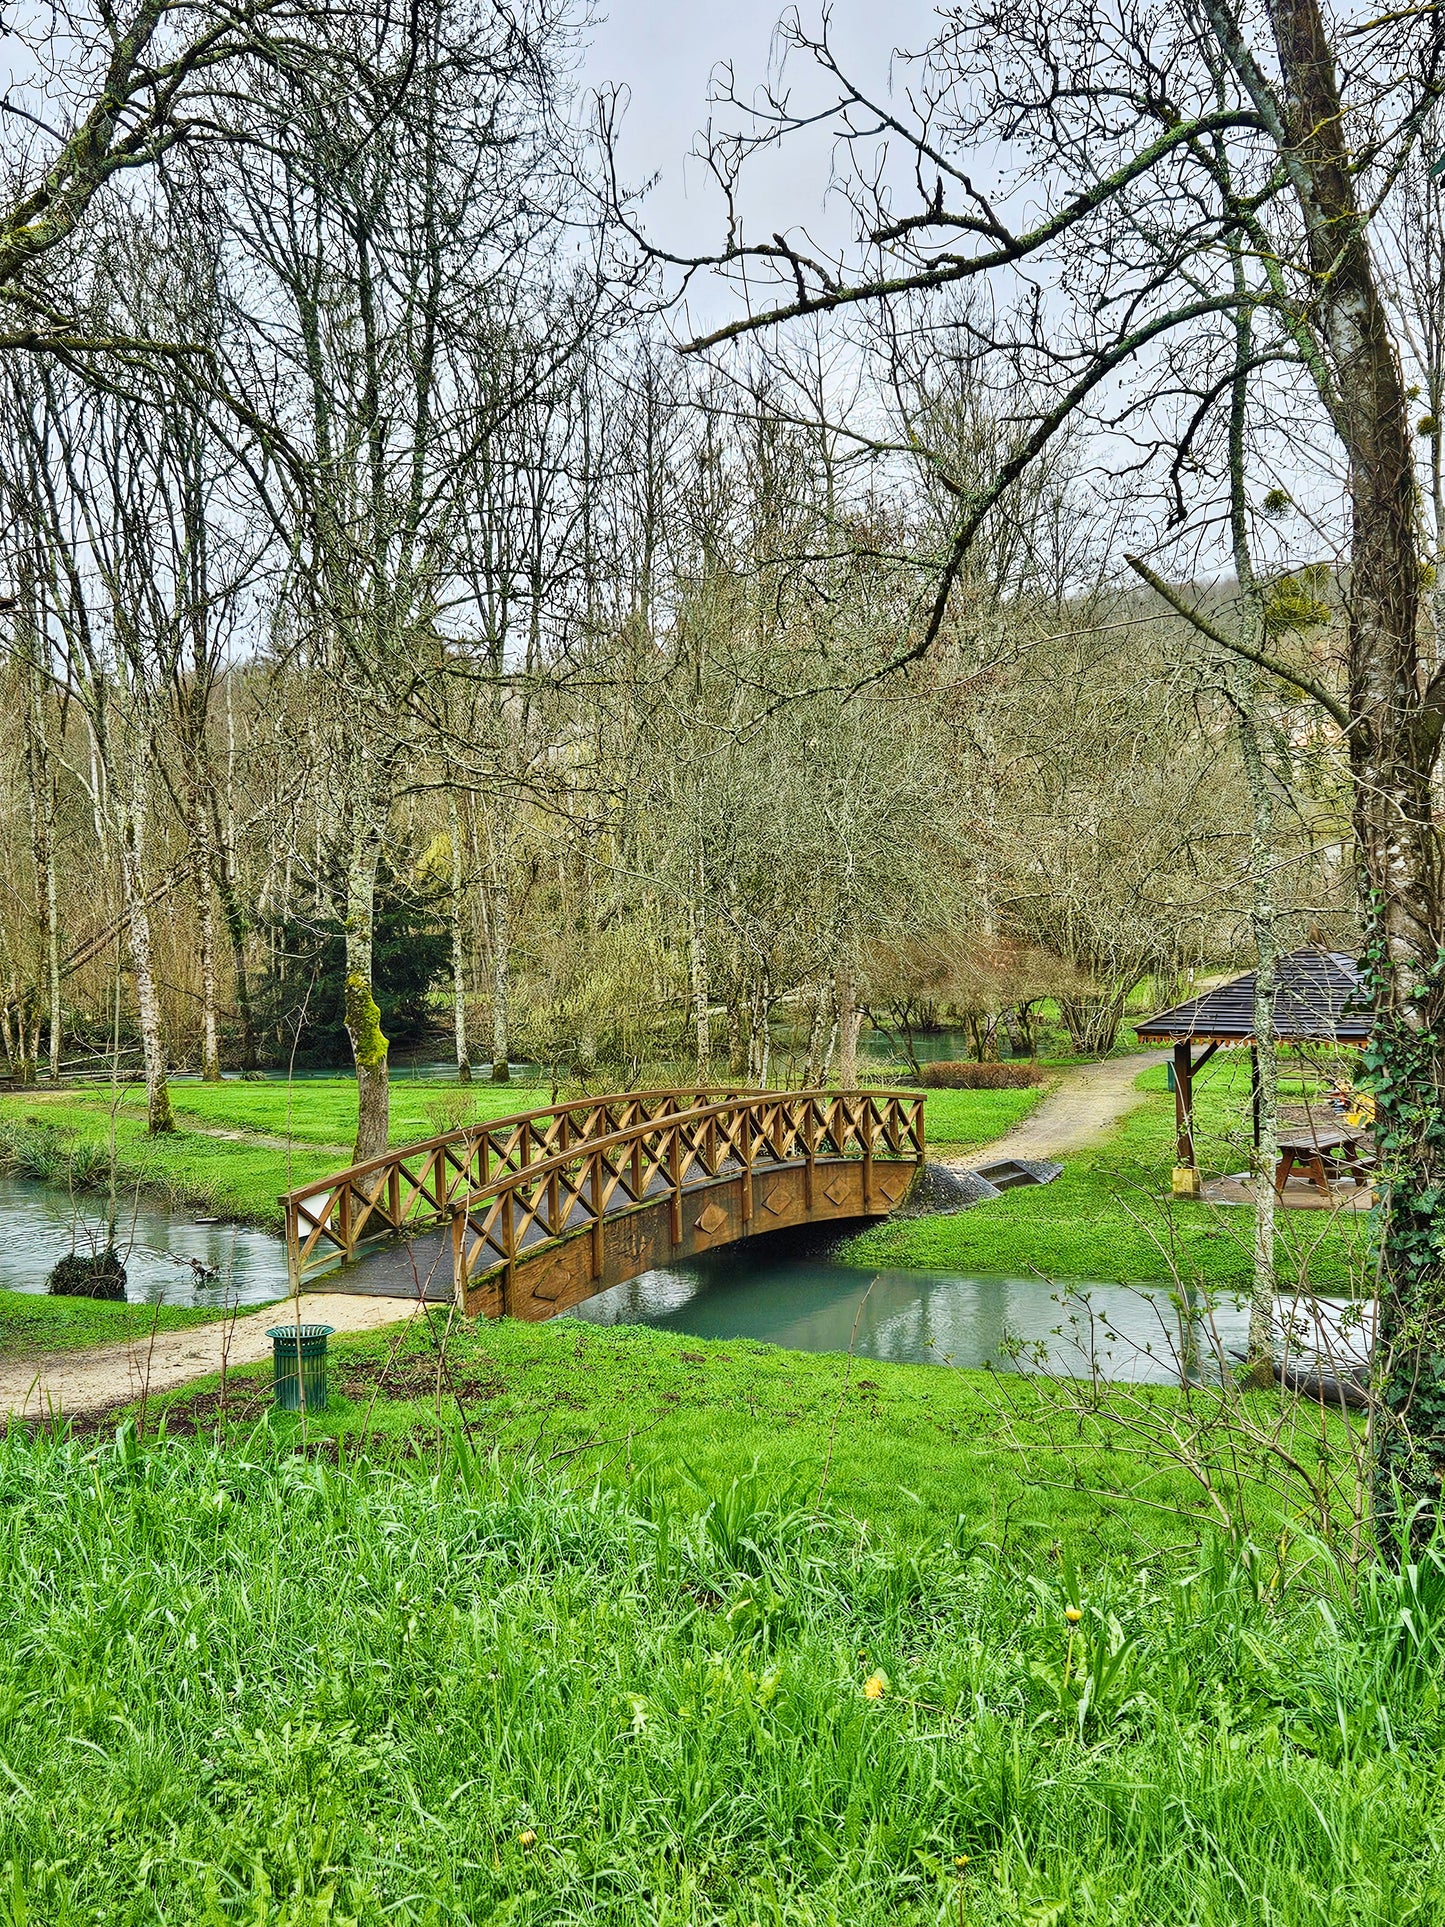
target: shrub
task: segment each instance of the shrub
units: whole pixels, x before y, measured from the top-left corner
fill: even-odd
[[[114,1301],[125,1301],[127,1277],[125,1265],[113,1245],[108,1245],[105,1249],[88,1254],[73,1251],[60,1259],[49,1274],[48,1285],[51,1295],[86,1297]]]
[[[989,1062],[941,1061],[923,1065],[915,1082],[927,1089],[982,1090],[1027,1088],[1043,1083],[1045,1074],[1032,1064],[1020,1062]]]

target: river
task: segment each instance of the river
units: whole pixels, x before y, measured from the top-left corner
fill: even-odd
[[[134,1301],[184,1306],[259,1305],[284,1296],[288,1290],[284,1247],[280,1237],[254,1228],[203,1221],[130,1196],[121,1200],[114,1239],[127,1269],[127,1296]],[[63,1188],[15,1176],[0,1176],[0,1288],[43,1293],[52,1266],[72,1249],[86,1254],[105,1245],[105,1203],[86,1193],[73,1200]]]

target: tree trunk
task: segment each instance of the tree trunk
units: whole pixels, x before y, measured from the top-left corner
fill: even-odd
[[[849,962],[839,967],[835,974],[834,991],[838,1022],[838,1089],[852,1092],[857,1086],[858,1044],[862,1015],[857,999],[857,984],[853,965]]]
[[[492,846],[491,881],[492,935],[492,1082],[505,1084],[510,1079],[509,990],[511,917],[510,880],[506,864],[494,841]]]
[[[696,895],[691,905],[688,954],[689,966],[689,990],[695,1042],[697,1084],[700,1090],[706,1089],[710,1073],[710,1015],[705,908],[701,895]]]
[[[348,863],[345,944],[345,1023],[353,1054],[357,1081],[358,1121],[353,1161],[358,1163],[385,1154],[389,1133],[388,1041],[383,1032],[372,983],[375,883],[379,852],[376,839],[358,828],[353,831]]]
[[[247,928],[236,883],[233,847],[229,839],[219,834],[219,811],[212,797],[212,832],[218,856],[215,874],[215,882],[233,958],[236,1006],[241,1025],[241,1066],[244,1071],[254,1071],[258,1066],[256,1035],[249,991],[246,951]]]
[[[49,1081],[58,1083],[62,1032],[61,983],[56,869],[54,847],[56,811],[55,773],[44,726],[44,688],[40,638],[34,617],[32,572],[22,570],[20,596],[26,653],[24,664],[24,709],[27,797],[36,885],[36,914],[45,974],[49,1037]],[[34,1051],[25,1055],[38,1057],[38,1032]]]
[[[1278,1163],[1278,1071],[1274,1017],[1278,943],[1272,869],[1273,797],[1259,743],[1257,721],[1251,709],[1241,709],[1239,726],[1247,781],[1252,801],[1250,848],[1252,900],[1250,918],[1257,957],[1253,1014],[1255,1085],[1252,1098],[1258,1138],[1251,1155],[1253,1202],[1253,1270],[1247,1348],[1249,1374],[1254,1383],[1268,1387],[1274,1384],[1276,1167]]]
[[[814,987],[813,1007],[803,1077],[804,1088],[817,1089],[823,1084],[826,1073],[826,1059],[830,1037],[830,1021],[832,1010],[831,986],[820,980]]]
[[[458,1080],[463,1083],[472,1081],[467,1034],[465,981],[465,954],[463,936],[463,877],[461,856],[459,815],[456,793],[454,789],[448,791],[449,834],[451,857],[451,934],[454,1043]]]
[[[52,838],[49,843],[45,882],[45,893],[47,909],[46,928],[46,959],[49,1015],[48,1031],[49,1059],[48,1073],[51,1084],[58,1084],[60,1080],[63,1031],[62,983],[57,895],[57,881]]]
[[[123,895],[134,976],[147,1098],[148,1132],[155,1136],[175,1130],[169,1098],[163,1028],[152,955],[152,938],[144,876],[144,848],[148,785],[139,756],[133,755],[129,769],[122,775],[126,791],[119,843]]]
[[[216,941],[210,815],[203,790],[198,785],[193,801],[192,834],[199,919],[199,942],[202,985],[202,1027],[201,1078],[205,1083],[219,1083],[221,1075],[217,1000]]]
[[[1414,1541],[1426,1540],[1440,1520],[1445,1473],[1445,1244],[1438,1203],[1445,1180],[1445,964],[1431,777],[1439,746],[1439,688],[1422,704],[1419,641],[1423,588],[1416,550],[1416,488],[1407,399],[1354,192],[1354,170],[1329,40],[1316,0],[1269,0],[1285,93],[1283,160],[1303,216],[1317,308],[1333,375],[1332,414],[1346,451],[1351,533],[1348,591],[1349,731],[1355,826],[1365,894],[1367,987],[1377,1011],[1366,1064],[1376,1090],[1382,1212],[1373,1492],[1377,1535],[1385,1552],[1395,1553],[1405,1518]]]

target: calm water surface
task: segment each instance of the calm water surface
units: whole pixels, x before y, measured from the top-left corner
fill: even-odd
[[[1190,1377],[1207,1376],[1233,1348],[1244,1349],[1248,1306],[1230,1294],[1199,1302],[1190,1320],[1165,1287],[1073,1283],[1068,1289],[1006,1276],[960,1276],[908,1270],[871,1271],[806,1257],[752,1260],[737,1254],[650,1273],[584,1303],[574,1315],[591,1323],[643,1325],[708,1339],[753,1339],[810,1352],[846,1352],[893,1363],[939,1363],[1177,1384],[1184,1361]]]
[[[178,1305],[259,1304],[285,1296],[288,1287],[282,1240],[261,1230],[227,1224],[197,1223],[192,1217],[125,1200],[118,1215],[115,1241],[127,1268],[127,1296],[133,1301]],[[105,1204],[89,1195],[73,1200],[62,1188],[20,1178],[0,1176],[0,1288],[43,1293],[52,1266],[72,1249],[86,1254],[105,1245]]]

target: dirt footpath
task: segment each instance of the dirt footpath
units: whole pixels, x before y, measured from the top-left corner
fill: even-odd
[[[1168,1062],[1170,1052],[1153,1050],[1105,1060],[1066,1071],[1058,1088],[1044,1098],[1031,1114],[1003,1137],[960,1156],[938,1160],[957,1170],[974,1169],[1003,1157],[1031,1160],[1059,1159],[1099,1142],[1123,1115],[1147,1101],[1148,1094],[1134,1089],[1134,1081],[1143,1070]]]
[[[36,1418],[100,1410],[163,1391],[226,1368],[268,1359],[273,1349],[266,1329],[294,1319],[294,1301],[284,1300],[253,1312],[182,1331],[160,1333],[120,1345],[48,1354],[37,1359],[0,1361],[0,1411],[13,1417]],[[418,1307],[411,1300],[308,1291],[301,1300],[303,1322],[328,1324],[341,1334],[369,1330],[415,1316]]]

